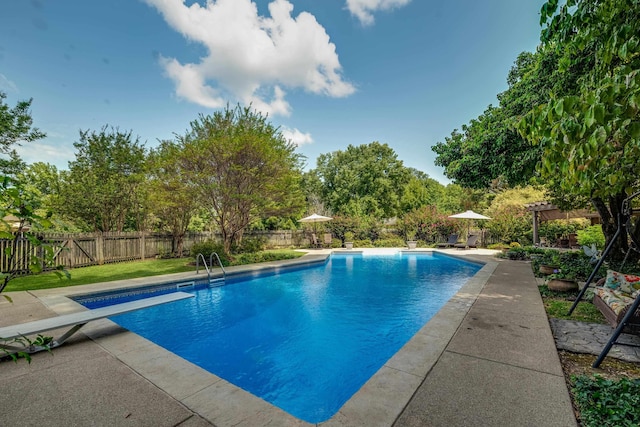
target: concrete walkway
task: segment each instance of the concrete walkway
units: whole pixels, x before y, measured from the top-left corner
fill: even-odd
[[[397,421],[394,426],[571,426],[576,423],[555,345],[534,276],[528,263],[513,261],[501,261],[481,292],[444,352]]]
[[[480,256],[481,252],[460,251],[456,253],[492,263],[491,274],[481,281],[473,280],[395,356],[325,425],[436,426],[570,426],[576,423],[551,332],[530,266],[523,262],[497,260],[491,256]],[[107,321],[86,326],[84,332],[50,354],[35,354],[33,364],[0,362],[0,425],[105,426],[309,425],[246,393],[145,340]],[[0,326],[52,316],[68,309],[64,295],[72,291],[68,288],[53,292],[13,293],[13,304],[0,299]],[[416,384],[406,389],[399,380],[403,378]],[[395,391],[398,387],[412,391],[399,397]]]

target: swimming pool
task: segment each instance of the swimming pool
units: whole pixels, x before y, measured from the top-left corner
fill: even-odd
[[[481,266],[437,254],[408,254],[389,256],[333,255],[326,264],[252,279],[231,279],[226,286],[194,290],[196,297],[189,300],[113,318],[116,322],[238,386],[309,422],[321,422],[331,417],[404,343],[410,339]]]

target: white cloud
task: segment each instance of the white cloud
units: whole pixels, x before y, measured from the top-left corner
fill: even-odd
[[[300,146],[305,144],[309,144],[313,142],[313,139],[310,133],[304,133],[296,128],[292,129],[283,127],[281,131],[285,139],[289,140],[297,146]]]
[[[343,79],[336,49],[325,30],[310,13],[302,12],[295,17],[292,16],[293,6],[288,0],[274,0],[268,5],[270,17],[258,15],[257,6],[250,0],[209,0],[204,7],[196,3],[187,7],[182,0],[145,0],[159,11],[170,26],[191,41],[203,44],[210,53],[198,63],[181,64],[176,58],[160,58],[167,74],[176,83],[176,94],[180,97],[203,106],[214,108],[237,102],[245,104],[252,103],[254,108],[266,113],[282,115],[290,115],[291,107],[285,98],[285,88],[301,88],[312,93],[335,97],[343,97],[354,93],[354,87]]]
[[[11,92],[15,92],[15,93],[19,92],[17,85],[12,81],[7,78],[6,76],[1,73],[0,74],[0,90]]]
[[[363,25],[370,25],[374,23],[373,13],[379,10],[389,10],[404,6],[412,0],[346,0],[347,8],[352,15],[356,16]]]
[[[68,161],[75,159],[74,147],[69,143],[61,143],[51,142],[47,143],[36,141],[22,143],[20,146],[13,146],[21,158],[28,164],[39,162],[49,163],[54,165],[61,169],[66,169]]]

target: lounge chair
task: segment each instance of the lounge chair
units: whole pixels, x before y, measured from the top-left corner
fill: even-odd
[[[466,242],[464,243],[455,244],[454,247],[457,248],[461,249],[472,248],[477,248],[477,243],[478,235],[469,235],[469,236]]]
[[[312,235],[311,244],[312,242],[312,247],[319,248],[320,248],[321,245],[316,234],[314,232]]]
[[[437,246],[439,248],[445,248],[452,247],[457,243],[458,235],[456,234],[451,234],[448,239],[447,242],[442,243],[438,243]]]
[[[329,248],[333,247],[332,246],[332,235],[329,233],[325,233],[324,236],[324,245]]]

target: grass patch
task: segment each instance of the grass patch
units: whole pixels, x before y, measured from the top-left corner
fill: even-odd
[[[579,302],[571,316],[566,315],[573,304],[577,295],[577,291],[567,292],[561,292],[551,291],[545,284],[538,287],[542,297],[545,309],[547,313],[548,317],[552,318],[606,324],[606,319],[598,309],[589,301],[583,300]]]
[[[144,277],[167,274],[194,271],[196,266],[188,265],[191,261],[190,257],[180,259],[158,259],[117,263],[71,269],[69,270],[71,278],[60,278],[52,272],[38,275],[19,277],[11,280],[6,289],[7,292],[15,291],[36,290],[83,285],[87,284]]]
[[[599,323],[606,324],[606,320],[602,314],[591,302],[583,301],[579,302],[577,306],[571,315],[567,316],[569,310],[573,303],[574,302],[555,298],[543,298],[545,308],[549,317],[553,318],[571,320],[594,323]]]
[[[46,289],[81,285],[119,280],[123,280],[176,273],[195,271],[195,265],[192,258],[183,258],[179,259],[158,259],[107,264],[106,265],[77,268],[69,270],[71,278],[60,278],[52,272],[39,275],[19,277],[12,280],[5,290],[6,292]],[[236,257],[233,265],[242,265],[260,262],[296,258],[305,254],[289,250],[269,250],[253,254],[243,254]]]

